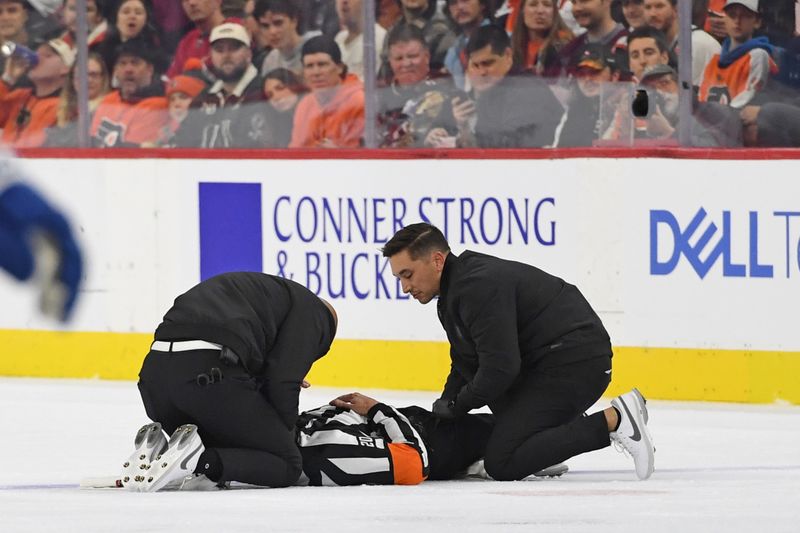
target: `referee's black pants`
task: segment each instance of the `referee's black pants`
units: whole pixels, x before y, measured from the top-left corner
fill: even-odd
[[[216,451],[222,463],[221,478],[212,481],[236,481],[265,486],[282,487],[294,484],[300,476],[303,461],[294,439],[294,431],[288,430],[275,410],[258,388],[258,384],[241,365],[229,366],[221,364],[219,350],[195,350],[172,353],[152,351],[146,357],[140,372],[139,388],[147,415],[154,421],[161,423],[168,435],[183,424],[195,424],[206,449]]]
[[[496,417],[496,424],[488,443],[484,463],[487,473],[497,480],[518,480],[577,455],[610,446],[610,438],[606,420],[602,411],[586,417],[582,414],[599,399],[610,383],[611,358],[606,356],[546,369],[524,369],[503,400],[493,410]]]

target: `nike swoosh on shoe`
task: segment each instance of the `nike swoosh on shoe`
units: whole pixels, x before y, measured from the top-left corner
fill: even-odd
[[[632,420],[633,434],[630,438],[637,442],[641,440],[641,435],[637,424],[632,414],[624,400],[620,399],[623,406],[628,416]]]
[[[198,453],[201,447],[202,446],[199,446],[194,450],[187,456],[185,458],[181,463],[180,466],[181,469],[186,469],[186,465],[187,465],[189,460],[197,453]],[[627,411],[627,406],[626,409]],[[638,430],[637,433],[638,435]],[[637,440],[639,439],[634,439]]]

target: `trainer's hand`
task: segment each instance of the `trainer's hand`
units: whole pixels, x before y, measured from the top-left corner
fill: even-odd
[[[454,401],[441,398],[436,400],[433,404],[432,409],[433,414],[438,417],[444,419],[450,419],[455,418],[455,412]]]
[[[301,387],[305,389],[311,387],[311,383],[304,379],[303,379],[301,383]]]
[[[356,392],[353,393],[345,394],[331,401],[329,405],[353,411],[359,415],[366,416],[370,409],[378,403],[378,401],[374,399]]]
[[[42,311],[64,321],[68,319],[76,300],[83,269],[82,256],[69,224],[63,215],[49,204],[39,193],[29,186],[18,183],[0,191],[0,248],[3,252],[0,256],[0,266],[21,281],[29,280],[37,267],[41,270],[45,263],[52,263],[46,276],[50,279],[38,280],[42,286]],[[42,239],[33,239],[40,234]]]

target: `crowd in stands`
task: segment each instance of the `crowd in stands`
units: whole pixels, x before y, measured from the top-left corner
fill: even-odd
[[[373,0],[376,25],[367,33],[360,0],[86,0],[88,56],[87,71],[90,145],[97,147],[314,148],[386,147],[484,148],[678,145],[680,125],[678,60],[681,29],[677,0]],[[693,0],[691,26],[693,103],[691,111],[691,145],[707,147],[800,147],[800,0]],[[78,145],[78,0],[0,0],[0,141],[15,147],[69,147]],[[375,139],[366,139],[365,121],[375,119]],[[365,76],[375,75],[375,93],[365,94]],[[375,117],[365,116],[367,98],[374,102]],[[365,44],[365,33],[375,40]]]

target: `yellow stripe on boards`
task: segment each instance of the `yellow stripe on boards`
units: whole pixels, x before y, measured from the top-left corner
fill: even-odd
[[[128,380],[137,378],[139,369],[152,341],[152,334],[124,333],[78,332],[18,330],[0,330],[0,344],[3,348],[0,357],[0,375],[13,376],[117,379]]]
[[[656,399],[769,403],[780,400],[800,405],[800,352],[790,352],[667,348],[616,347],[612,383],[606,395],[616,395],[636,386],[649,398]],[[0,330],[0,375],[11,376],[120,379],[135,380],[152,339],[152,334],[130,333],[66,332],[20,330]],[[329,354],[315,363],[308,378],[313,385],[326,386],[440,391],[449,370],[448,345],[442,342],[390,341],[337,339]]]
[[[613,382],[606,394],[617,395],[636,385],[649,398],[684,400],[744,402],[751,403],[770,403],[780,400],[800,405],[800,352],[665,348],[615,347]]]

